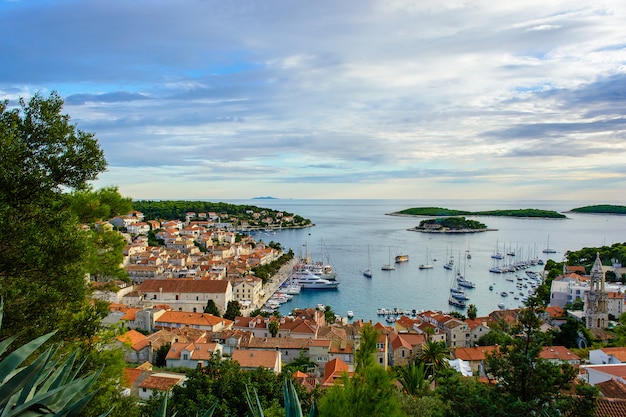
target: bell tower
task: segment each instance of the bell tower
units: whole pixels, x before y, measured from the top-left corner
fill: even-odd
[[[586,307],[586,327],[591,330],[599,330],[608,327],[608,294],[605,287],[605,275],[602,268],[602,264],[598,252],[596,258],[590,273],[590,288],[587,294]]]

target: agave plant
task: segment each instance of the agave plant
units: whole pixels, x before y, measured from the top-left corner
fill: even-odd
[[[285,408],[285,417],[303,417],[303,414],[298,396],[292,381],[287,379],[284,380],[283,389]],[[253,388],[254,400],[252,397],[247,387],[246,388],[246,398],[248,405],[248,407],[253,417],[264,417],[263,410],[259,400],[257,392]],[[317,410],[314,402],[308,414],[309,417],[313,417],[317,415]]]
[[[91,388],[99,376],[100,372],[79,376],[84,363],[76,366],[77,352],[62,360],[55,359],[57,350],[54,346],[37,355],[29,365],[22,365],[29,357],[53,336],[55,332],[51,332],[35,339],[19,347],[9,354],[4,356],[10,346],[15,340],[16,336],[9,337],[0,343],[0,402],[0,416],[4,417],[23,416],[57,416],[61,417],[70,416],[78,416],[83,408],[96,393]],[[2,325],[4,301],[0,296],[0,330]]]

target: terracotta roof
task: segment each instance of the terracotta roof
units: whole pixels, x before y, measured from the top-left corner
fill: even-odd
[[[212,327],[222,323],[226,326],[232,323],[230,320],[225,319],[206,313],[195,313],[176,311],[167,311],[160,316],[155,322],[161,325],[161,323],[182,324],[188,326],[208,326]]]
[[[174,386],[181,383],[182,380],[184,380],[184,376],[180,376],[176,375],[169,376],[162,374],[154,374],[148,377],[142,382],[139,385],[140,388],[147,388],[155,390],[165,391],[172,388]]]
[[[276,337],[268,338],[252,337],[246,345],[249,348],[261,348],[298,349],[307,349],[309,345],[309,339],[303,338],[280,338]]]
[[[601,349],[605,354],[613,356],[621,362],[626,362],[626,347],[612,347],[608,348],[601,348]]]
[[[178,278],[176,279],[146,280],[139,286],[139,290],[145,293],[151,292],[182,293],[225,293],[230,282],[226,280],[199,280]]]
[[[477,347],[461,347],[453,349],[452,352],[453,357],[457,359],[461,359],[465,361],[481,361],[485,359],[485,354],[491,354],[493,351],[498,349],[498,346],[479,346]]]
[[[594,385],[599,388],[603,396],[607,398],[614,399],[621,399],[626,400],[626,384],[614,378],[611,379]]]
[[[565,310],[562,307],[558,306],[549,306],[545,308],[545,311],[549,314],[551,318],[564,317],[566,314]]]
[[[332,340],[329,350],[329,353],[339,353],[343,354],[348,353],[354,353],[354,342],[345,340],[336,340]]]
[[[279,360],[280,354],[277,350],[247,350],[237,349],[232,354],[231,358],[239,363],[242,368],[257,368],[262,367],[270,369],[274,369]]]
[[[178,342],[172,344],[167,354],[166,359],[171,359],[180,360],[183,351],[189,351],[189,360],[207,360],[211,358],[217,347],[217,343],[186,343]]]
[[[597,400],[597,406],[594,414],[598,417],[621,417],[626,416],[626,400],[616,399],[604,399],[602,398]]]
[[[567,361],[574,360],[580,361],[580,357],[575,354],[565,347],[563,346],[544,346],[541,351],[539,356],[544,359],[550,360],[555,359]]]
[[[335,380],[341,377],[344,372],[348,372],[349,368],[347,364],[339,359],[337,358],[327,362],[324,368],[324,377],[321,385],[329,386],[327,385],[333,385]]]
[[[141,333],[133,329],[132,329],[127,332],[117,337],[117,340],[123,343],[128,345],[133,346],[138,343],[142,342],[148,338]]]

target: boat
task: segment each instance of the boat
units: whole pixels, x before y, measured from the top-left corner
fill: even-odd
[[[371,261],[369,245],[368,246],[368,268],[363,271],[363,275],[368,278],[372,278],[373,274],[372,275],[371,265]]]
[[[543,253],[550,254],[556,253],[556,250],[551,248],[550,247],[549,238],[549,234],[548,236],[547,245],[545,249],[544,248]]]
[[[458,276],[457,279],[457,284],[462,287],[467,288],[475,288],[475,284],[471,281],[465,279],[461,276]]]
[[[505,304],[503,303],[499,303],[498,306],[500,309],[505,309]]]
[[[395,270],[395,266],[392,264],[391,263],[391,250],[389,247],[389,263],[382,266],[381,269],[383,270],[387,270],[387,271],[391,270]]]
[[[499,244],[497,240],[496,248],[494,252],[491,256],[492,259],[495,259],[500,260],[504,258],[501,252],[499,252]]]
[[[281,291],[285,294],[292,295],[296,295],[300,293],[301,289],[300,285],[299,285],[295,283],[289,283],[288,285],[281,287]]]
[[[489,288],[490,291],[494,290],[493,289],[493,285],[490,285]]]
[[[421,263],[418,267],[420,270],[425,269],[433,269],[433,265],[430,263],[430,259],[428,250],[427,248],[426,263],[422,264]]]
[[[450,295],[448,302],[448,304],[461,309],[465,309],[467,307],[466,303],[462,300],[460,300],[456,299],[451,296]]]
[[[321,278],[321,277],[310,272],[304,272],[297,275],[292,275],[291,281],[298,285],[303,289],[334,289],[338,288],[339,282],[335,280],[329,280]]]
[[[347,313],[347,317],[349,318],[353,318],[354,314],[352,310],[348,310]]]
[[[408,262],[409,260],[409,255],[407,254],[403,254],[405,255],[399,255],[395,256],[395,263],[399,263]]]
[[[504,291],[499,294],[503,297],[508,297],[508,293]]]

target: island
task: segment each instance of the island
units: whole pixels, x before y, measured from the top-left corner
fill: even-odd
[[[474,220],[467,219],[463,216],[459,216],[457,217],[449,217],[428,219],[422,220],[418,226],[408,229],[410,231],[415,231],[429,233],[471,233],[482,232],[490,230],[497,230],[495,229],[490,229],[484,224]]]
[[[609,214],[626,215],[626,206],[616,205],[611,205],[606,204],[602,205],[594,205],[581,207],[572,209],[571,212],[581,213],[598,214]]]
[[[567,218],[565,215],[551,210],[544,210],[528,208],[524,209],[493,210],[485,211],[478,211],[454,210],[445,208],[433,207],[417,207],[403,210],[398,212],[390,213],[387,215],[400,216],[443,216],[447,217],[452,216],[465,216],[469,215],[476,216],[494,216],[507,217],[530,218],[539,218],[560,219]]]

